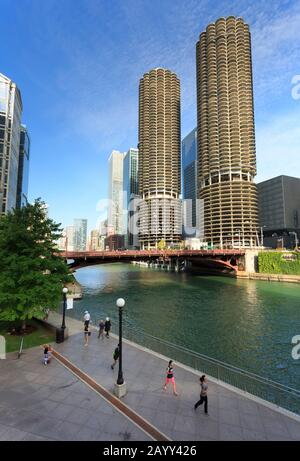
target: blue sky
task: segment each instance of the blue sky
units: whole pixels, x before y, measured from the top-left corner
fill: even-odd
[[[243,17],[251,26],[254,79],[254,94],[258,169],[257,182],[281,174],[300,176],[300,99],[292,98],[292,79],[300,73],[300,1],[270,0],[260,1],[246,0],[219,1],[205,0],[0,0],[2,40],[0,64],[0,71],[16,82],[21,91],[24,105],[23,122],[28,126],[32,141],[29,187],[29,199],[41,197],[48,203],[50,216],[64,225],[72,224],[73,218],[88,218],[90,228],[94,228],[101,213],[97,209],[98,201],[107,197],[107,159],[112,149],[124,151],[137,145],[138,83],[143,73],[157,66],[169,68],[177,73],[181,81],[182,115],[182,138],[196,126],[195,44],[201,31],[211,22],[222,16],[234,15]],[[300,94],[296,87],[294,94]]]

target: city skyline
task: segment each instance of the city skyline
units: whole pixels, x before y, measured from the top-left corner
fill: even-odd
[[[196,126],[196,97],[195,44],[201,31],[210,23],[223,16],[242,16],[249,25],[252,33],[252,47],[254,70],[254,86],[258,173],[256,182],[280,175],[299,175],[299,128],[297,124],[300,113],[297,85],[299,46],[297,22],[300,16],[300,8],[297,2],[275,2],[263,4],[251,3],[247,1],[233,2],[229,7],[222,1],[210,9],[208,2],[172,2],[174,13],[171,20],[167,13],[169,3],[152,2],[135,9],[135,15],[129,15],[135,2],[117,3],[109,6],[101,4],[92,6],[85,1],[80,1],[76,7],[68,1],[61,5],[55,0],[37,8],[30,1],[22,11],[22,21],[16,3],[4,1],[1,7],[6,29],[14,20],[19,32],[4,52],[1,71],[15,81],[22,94],[25,118],[32,137],[29,200],[40,196],[48,203],[50,216],[65,226],[76,216],[87,217],[91,229],[95,226],[100,213],[96,209],[97,201],[107,197],[107,158],[109,150],[116,149],[124,152],[137,145],[137,89],[139,76],[157,65],[170,68],[179,75],[182,88],[182,138]],[[114,20],[119,26],[119,32],[115,37],[96,30],[97,19],[101,15]],[[98,72],[114,58],[121,45],[121,56],[108,80]],[[20,40],[25,41],[29,46],[23,48],[19,60],[13,60],[14,51],[20,48]],[[128,46],[121,39],[122,31],[130,23]],[[160,11],[160,25],[168,25],[163,35],[155,20],[155,14]],[[80,30],[80,43],[74,56],[73,47],[77,42],[73,31]],[[96,38],[104,40],[104,48],[111,50],[104,53],[102,47],[95,44],[89,52],[90,39],[93,43],[102,42]],[[22,25],[30,20],[33,24],[30,31]],[[40,66],[46,61],[53,67],[49,76],[49,66]],[[71,6],[73,20],[67,24]],[[85,37],[84,30],[91,30],[90,36]],[[120,81],[120,74],[126,75],[126,81]],[[132,56],[128,64],[125,58],[128,53]],[[55,185],[48,178],[55,174]],[[58,53],[62,38],[65,44]],[[62,21],[55,21],[56,15],[60,15]],[[47,47],[43,39],[49,36]],[[86,78],[90,84],[87,91]],[[25,65],[30,57],[30,66]]]

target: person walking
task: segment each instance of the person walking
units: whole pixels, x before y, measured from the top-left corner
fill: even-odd
[[[84,325],[89,327],[90,319],[90,315],[88,311],[85,311],[84,314]]]
[[[104,330],[105,324],[103,320],[100,320],[98,327],[99,326],[98,340],[100,337],[100,335],[103,341],[104,338]]]
[[[167,371],[165,384],[164,385],[163,389],[166,390],[168,384],[171,382],[173,387],[173,394],[177,396],[178,394],[176,390],[176,386],[175,382],[174,373],[173,361],[171,359],[166,370]]]
[[[105,323],[104,329],[106,333],[106,337],[109,338],[109,334],[111,327],[111,322],[109,318],[110,317],[107,317]]]
[[[120,353],[119,348],[119,343],[118,345],[115,349],[113,355],[113,359],[114,361],[112,365],[111,364],[111,369],[113,370],[117,362],[117,361],[119,358]]]
[[[90,337],[91,335],[91,333],[89,329],[89,325],[85,324],[84,327],[84,346],[88,346],[89,335]]]
[[[201,388],[200,395],[200,400],[196,402],[196,403],[194,406],[195,411],[198,407],[198,406],[203,404],[204,402],[204,411],[207,416],[208,414],[208,396],[207,398],[208,387],[207,380],[205,375],[202,375],[200,378],[200,384]]]
[[[52,351],[51,346],[50,346],[46,344],[45,346],[44,344],[44,365],[46,365],[50,362]]]

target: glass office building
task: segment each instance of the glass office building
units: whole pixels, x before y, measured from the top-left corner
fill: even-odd
[[[267,180],[257,184],[258,192],[259,214],[259,224],[261,228],[261,236],[264,235],[264,245],[271,247],[283,246],[288,247],[296,246],[297,240],[299,243],[300,235],[300,178],[283,175]]]
[[[20,140],[22,105],[22,101],[20,92],[14,82],[2,74],[0,74],[0,214],[4,214],[16,207],[18,179],[18,168],[19,162]]]
[[[74,223],[73,227],[74,231],[73,238],[73,243],[74,251],[86,251],[87,247],[87,220],[85,219],[74,219]]]
[[[132,201],[138,194],[138,149],[130,148],[124,157],[123,166],[123,198],[124,220],[124,243],[126,248],[134,249],[139,247],[138,236],[134,227],[133,219],[134,210],[131,210]]]
[[[123,235],[123,164],[124,154],[118,151],[113,150],[109,158],[109,195],[108,218],[108,224],[113,230],[114,234]]]
[[[22,125],[21,127],[20,142],[19,156],[18,177],[17,196],[16,207],[20,208],[28,203],[28,186],[29,170],[30,148],[30,138],[26,126]]]
[[[196,210],[197,188],[197,128],[195,128],[182,140],[182,158],[183,192],[183,199],[185,200],[184,209],[184,231],[186,236],[196,236]]]

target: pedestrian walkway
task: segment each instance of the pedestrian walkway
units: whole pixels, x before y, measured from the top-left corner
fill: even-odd
[[[54,359],[46,367],[42,361],[42,349],[39,347],[26,350],[18,361],[15,353],[8,354],[7,360],[0,360],[0,441],[128,441],[153,440],[145,433],[87,386]]]
[[[223,386],[209,381],[208,406],[209,417],[204,415],[204,410],[201,406],[195,411],[193,407],[199,396],[199,375],[175,364],[175,374],[178,396],[173,396],[171,388],[163,391],[167,361],[173,357],[165,359],[125,341],[123,347],[123,370],[128,392],[121,402],[164,435],[171,440],[185,441],[220,440],[300,440],[300,422],[280,413]],[[7,440],[153,440],[138,424],[123,414],[110,402],[84,383],[70,370],[53,359],[49,366],[44,366],[41,359],[42,353],[39,348],[28,350],[20,360],[0,361],[0,439]],[[112,393],[118,372],[118,365],[111,371],[112,355],[118,341],[113,334],[110,338],[98,339],[96,331],[92,331],[88,347],[84,347],[82,323],[72,319],[73,334],[63,344],[55,344],[54,349],[105,390]]]
[[[199,396],[200,389],[199,382],[199,375],[175,365],[175,373],[178,397],[174,396],[170,387],[167,391],[163,391],[167,361],[134,345],[123,343],[123,370],[128,392],[122,401],[173,440],[300,440],[300,420],[299,422],[250,399],[228,389],[218,384],[209,382],[208,405],[209,416],[204,415],[204,408],[200,407],[195,411],[193,407]],[[113,372],[110,368],[112,360],[112,355],[117,343],[117,339],[113,334],[110,339],[99,340],[95,331],[92,335],[88,347],[83,347],[83,334],[76,334],[65,343],[57,345],[57,350],[66,357],[78,367],[111,392],[117,379],[118,365]]]

